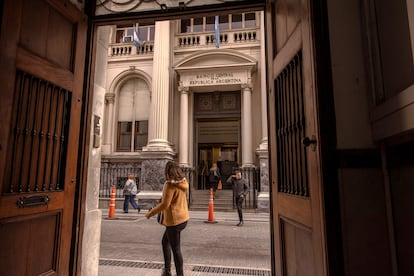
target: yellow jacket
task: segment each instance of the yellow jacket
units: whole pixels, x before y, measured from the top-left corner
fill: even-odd
[[[189,185],[185,177],[184,179],[178,181],[170,180],[165,182],[164,184],[161,202],[156,206],[149,211],[146,216],[149,218],[159,213],[159,212],[163,212],[163,219],[161,223],[166,226],[173,226],[178,225],[184,222],[189,220],[189,214],[187,200],[187,192],[189,188]]]

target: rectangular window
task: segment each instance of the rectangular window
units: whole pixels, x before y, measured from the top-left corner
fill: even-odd
[[[206,20],[205,31],[214,31],[215,29],[215,17],[213,16],[210,16],[206,17]]]
[[[153,25],[140,25],[137,30],[138,32],[139,38],[144,41],[154,41],[155,33],[155,26]]]
[[[193,32],[202,32],[203,30],[203,19],[202,17],[200,18],[194,18],[193,21]]]
[[[117,30],[116,33],[116,38],[115,43],[123,43],[124,31],[125,30]]]
[[[135,140],[134,142],[135,146],[135,150],[139,150],[147,144],[148,140],[148,120],[143,120],[145,121],[136,121],[135,124]]]
[[[413,51],[411,41],[412,43],[413,27],[410,28],[410,16],[413,20],[413,9],[406,9],[413,4],[413,0],[400,0],[396,1],[378,0],[373,4],[376,8],[375,15],[376,23],[370,23],[374,29],[370,31],[377,33],[378,38],[370,38],[376,40],[372,43],[379,43],[371,46],[380,60],[380,68],[375,68],[377,72],[381,71],[381,76],[375,76],[379,79],[382,78],[384,93],[378,93],[381,89],[376,89],[377,96],[377,104],[379,104],[384,100],[389,99],[404,90],[413,85],[414,81]],[[407,5],[410,1],[411,5]]]
[[[232,17],[232,25],[231,23],[232,29],[241,29],[242,27],[242,14],[233,14]]]
[[[139,40],[140,39],[146,41],[148,41],[148,27],[146,26],[140,26],[138,29]]]
[[[155,37],[155,27],[156,26],[152,25],[150,26],[149,27],[149,41],[154,41]]]
[[[246,13],[245,16],[245,28],[252,28],[256,27],[256,18],[255,13]]]
[[[219,16],[219,25],[220,31],[225,30],[229,30],[229,16],[227,15],[222,15],[224,16]]]
[[[116,29],[116,32],[115,43],[125,43],[132,42],[133,38],[133,34],[134,26],[132,25],[118,25]]]
[[[118,122],[118,132],[117,147],[117,151],[130,151],[131,149],[131,144],[132,126],[132,122]]]
[[[126,29],[126,36],[133,36],[134,30],[134,28],[130,28]]]
[[[181,33],[190,33],[191,31],[191,26],[190,19],[184,19],[182,20],[181,21]]]

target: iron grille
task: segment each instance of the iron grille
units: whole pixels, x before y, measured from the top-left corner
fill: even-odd
[[[192,270],[192,271],[197,272],[213,273],[218,274],[224,274],[245,275],[249,275],[266,276],[271,275],[271,271],[269,270],[262,270],[254,269],[242,268],[222,267],[202,266],[194,266]]]
[[[32,192],[55,191],[63,190],[67,148],[67,139],[70,115],[71,92],[56,85],[19,70],[16,72],[15,95],[13,106],[12,128],[8,153],[8,163],[6,173],[9,185],[4,187],[3,193],[19,193]]]
[[[99,265],[115,266],[128,267],[140,268],[151,269],[162,269],[164,266],[164,264],[158,263],[145,262],[133,261],[113,260],[104,259],[100,259],[99,261]]]
[[[305,137],[305,118],[302,71],[302,56],[300,51],[291,61],[275,80],[276,104],[276,121],[277,141],[278,157],[277,155],[278,183],[278,192],[308,197],[309,196],[307,166],[306,151],[301,140]]]
[[[196,265],[198,266],[193,266],[191,271],[195,272],[199,272],[221,274],[247,275],[264,276],[271,276],[271,270],[258,269],[240,268],[226,267],[210,266],[206,266]],[[150,269],[163,269],[165,265],[161,263],[157,263],[138,261],[113,260],[113,259],[99,259],[99,265],[113,266],[128,267]]]

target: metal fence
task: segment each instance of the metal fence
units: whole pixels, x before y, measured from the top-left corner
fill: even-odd
[[[123,198],[123,188],[129,173],[135,174],[138,190],[140,190],[142,186],[140,181],[141,177],[141,171],[140,164],[132,163],[118,163],[102,162],[101,165],[100,179],[100,183],[99,198],[109,198],[110,196],[112,186],[115,186],[116,190],[116,198]]]
[[[109,198],[110,196],[112,186],[115,186],[116,190],[116,198],[123,198],[123,187],[127,179],[128,174],[133,173],[136,177],[136,179],[138,190],[142,190],[141,175],[141,170],[140,163],[120,163],[102,162],[101,165],[99,198]],[[246,208],[257,208],[257,194],[261,191],[260,178],[260,169],[256,167],[246,167],[241,169],[243,178],[247,180],[249,184],[249,192],[244,203]],[[194,171],[192,168],[184,168],[183,170],[190,184],[191,184]],[[189,191],[189,202],[191,202],[191,191]]]

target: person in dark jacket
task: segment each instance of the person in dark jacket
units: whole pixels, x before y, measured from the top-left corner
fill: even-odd
[[[209,171],[209,177],[208,181],[209,183],[209,187],[213,189],[213,195],[215,198],[216,191],[218,187],[218,184],[221,179],[220,175],[219,170],[216,163],[213,163],[212,166]]]
[[[246,179],[242,179],[241,175],[241,171],[239,169],[235,170],[233,175],[232,175],[227,179],[227,183],[231,184],[233,189],[233,195],[235,199],[236,204],[239,218],[239,222],[236,226],[240,226],[244,224],[242,210],[243,203],[245,197],[249,191],[249,188],[248,183]]]

